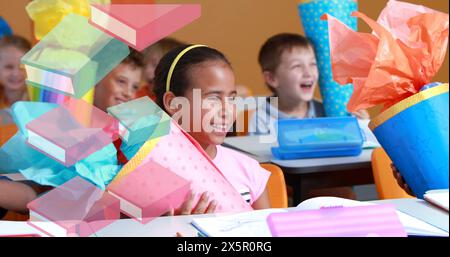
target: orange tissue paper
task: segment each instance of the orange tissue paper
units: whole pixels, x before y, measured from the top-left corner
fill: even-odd
[[[349,112],[365,109],[382,104],[384,110],[404,99],[419,92],[421,88],[432,80],[444,61],[448,46],[449,26],[449,15],[423,6],[391,0],[383,10],[376,22],[358,11],[351,14],[361,19],[371,27],[373,33],[363,33],[353,31],[344,24],[329,14],[323,14],[322,19],[328,20],[330,49],[333,77],[336,82],[343,85],[353,82],[354,92],[347,106]]]

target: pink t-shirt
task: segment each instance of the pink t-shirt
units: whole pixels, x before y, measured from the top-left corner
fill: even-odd
[[[252,205],[260,196],[263,192],[269,179],[270,173],[261,167],[257,161],[243,154],[231,149],[217,145],[217,154],[213,161],[225,177],[249,204]]]

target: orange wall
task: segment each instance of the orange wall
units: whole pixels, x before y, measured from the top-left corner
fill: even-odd
[[[173,0],[154,0],[155,3],[202,3],[202,18],[172,35],[178,39],[193,43],[202,43],[219,49],[227,55],[233,64],[237,77],[237,82],[250,87],[255,94],[269,94],[268,90],[264,87],[257,61],[257,54],[260,46],[268,37],[281,32],[287,32],[304,33],[301,24],[297,11],[297,0]],[[24,8],[28,0],[0,0],[0,13],[12,26],[16,33],[31,38],[31,25]],[[370,17],[376,18],[388,0],[359,0],[359,9]],[[448,13],[449,4],[447,0],[407,0],[412,3],[421,4]],[[445,63],[434,80],[449,82],[448,63],[448,51]],[[112,0],[117,3],[130,2],[149,2],[153,0]],[[360,30],[368,32],[368,27],[360,22]]]
[[[13,30],[13,32],[26,38],[31,39],[31,26],[30,21],[25,10],[25,7],[29,0],[0,0],[0,15],[9,23]]]

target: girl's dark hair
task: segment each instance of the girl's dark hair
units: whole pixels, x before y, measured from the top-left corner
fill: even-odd
[[[222,61],[231,67],[230,63],[224,55],[219,51],[215,49],[207,47],[198,47],[190,50],[182,56],[176,65],[171,78],[170,85],[170,91],[174,93],[175,96],[183,96],[190,85],[191,80],[190,73],[195,66],[205,62],[216,61]],[[166,83],[169,70],[174,60],[185,48],[191,45],[183,45],[172,50],[162,57],[155,70],[155,77],[153,91],[156,97],[156,102],[161,108],[165,110],[163,102],[163,97],[166,91]]]

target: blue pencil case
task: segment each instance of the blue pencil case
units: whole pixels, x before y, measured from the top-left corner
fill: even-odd
[[[277,126],[278,139],[279,147],[272,147],[272,155],[277,159],[291,159],[314,158],[328,157],[351,156],[355,156],[361,153],[364,140],[356,118],[352,117],[334,117],[332,118],[296,119],[291,119],[279,120]]]

